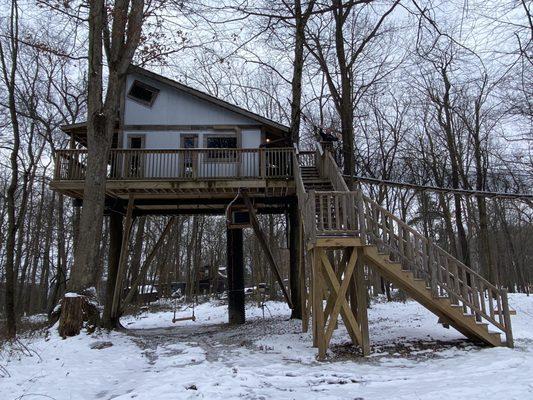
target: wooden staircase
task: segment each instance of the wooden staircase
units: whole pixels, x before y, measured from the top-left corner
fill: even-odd
[[[313,254],[311,295],[314,342],[319,349],[319,358],[324,358],[331,336],[331,320],[338,318],[339,311],[354,342],[362,346],[364,355],[369,352],[366,309],[356,302],[365,301],[361,293],[366,290],[363,283],[353,286],[358,267],[362,275],[364,266],[376,269],[380,274],[436,315],[444,326],[452,326],[467,337],[490,346],[513,345],[513,341],[509,306],[505,289],[497,287],[400,219],[363,194],[361,190],[349,191],[331,155],[319,149],[310,162],[309,151],[304,154],[305,166],[301,161],[299,154],[295,155],[295,169],[299,206],[303,223],[305,244],[308,251]],[[347,257],[335,267],[330,261],[336,258],[333,253],[340,250],[353,255],[359,264],[350,264]],[[323,298],[327,300],[325,310],[323,306]]]
[[[452,326],[467,337],[486,344],[494,346],[499,346],[502,344],[500,332],[490,332],[488,328],[489,324],[477,321],[475,314],[468,313],[464,313],[463,306],[459,304],[454,304],[448,296],[434,296],[430,287],[427,287],[424,279],[415,278],[413,272],[408,270],[404,270],[401,263],[391,261],[388,254],[384,253],[378,253],[377,246],[371,245],[364,246],[364,253],[367,263],[378,270],[380,274],[400,288],[407,292],[409,296],[421,304],[440,318],[440,320]]]
[[[312,190],[317,191],[332,191],[333,187],[329,179],[320,177],[317,167],[301,167],[301,175],[304,185],[305,190],[308,192]]]

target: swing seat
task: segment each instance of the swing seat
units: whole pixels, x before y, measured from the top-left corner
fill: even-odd
[[[194,322],[195,320],[196,322],[196,317],[193,315],[189,317],[187,317],[173,318],[172,321],[174,323],[182,321],[191,320]]]

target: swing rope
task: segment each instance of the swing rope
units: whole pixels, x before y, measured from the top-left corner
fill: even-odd
[[[184,317],[176,318],[177,303],[178,297],[174,297],[174,302],[173,317],[172,322],[175,323],[181,321],[192,320],[193,322],[196,321],[195,310],[195,303],[193,299],[192,306],[188,306],[183,310],[186,310],[191,307],[192,307],[192,315],[188,317]]]

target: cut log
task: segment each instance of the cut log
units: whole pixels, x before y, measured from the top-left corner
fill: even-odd
[[[59,327],[59,334],[64,338],[71,336],[75,336],[79,334],[84,322],[88,322],[87,326],[90,331],[94,330],[99,320],[99,312],[97,306],[90,302],[87,296],[74,293],[66,293],[61,304],[61,315]]]

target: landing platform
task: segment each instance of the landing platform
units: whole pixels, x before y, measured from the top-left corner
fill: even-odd
[[[307,244],[307,249],[310,250],[316,247],[331,248],[355,247],[359,247],[363,246],[361,239],[359,237],[339,235],[330,235],[326,236],[317,236],[316,240]]]

